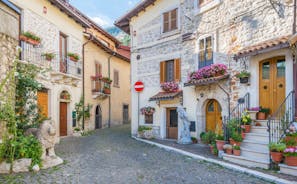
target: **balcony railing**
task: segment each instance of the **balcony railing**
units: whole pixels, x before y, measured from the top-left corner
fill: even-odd
[[[102,81],[102,77],[96,76],[91,76],[92,84],[92,94],[97,96],[105,96],[110,94],[110,83],[106,82],[103,79]]]
[[[53,71],[62,73],[75,76],[77,77],[81,77],[82,75],[82,62],[80,61],[75,62],[69,59],[69,57],[60,54],[56,52],[55,53],[51,52],[55,56],[51,60],[47,59],[47,57],[43,55],[45,52],[41,47],[32,45],[22,41],[21,44],[22,51],[21,54],[21,60],[46,68],[51,68]]]

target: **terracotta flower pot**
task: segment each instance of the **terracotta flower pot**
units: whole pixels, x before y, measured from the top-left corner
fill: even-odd
[[[289,166],[297,166],[297,156],[286,156],[285,159],[285,163]]]
[[[241,142],[237,142],[235,140],[233,145],[236,144],[234,145],[241,146]]]
[[[232,155],[232,149],[226,149],[226,153],[230,155]]]
[[[244,131],[245,133],[249,133],[251,130],[251,125],[244,125],[245,129]]]
[[[210,146],[210,150],[213,155],[214,153],[214,148],[211,144]]]
[[[231,138],[229,138],[230,144],[233,145],[235,144],[235,141]]]
[[[266,114],[263,112],[258,112],[257,115],[257,119],[260,120],[265,120],[266,118]]]
[[[40,42],[36,40],[30,39],[30,38],[26,41],[29,43],[35,46],[36,44],[37,46]]]
[[[104,88],[103,91],[104,94],[111,94],[111,90],[107,88]]]
[[[224,147],[225,141],[223,140],[216,140],[216,145],[218,150],[223,150],[223,145]]]
[[[75,57],[71,56],[69,56],[69,59],[74,62],[77,62],[78,61]]]
[[[240,156],[241,154],[241,150],[233,150],[233,154],[236,156]]]
[[[26,36],[22,35],[20,35],[20,40],[23,41],[27,42],[28,38]]]
[[[281,157],[283,157],[283,153],[281,152],[270,152],[272,160],[274,161],[272,162],[279,163],[281,162],[283,158]]]

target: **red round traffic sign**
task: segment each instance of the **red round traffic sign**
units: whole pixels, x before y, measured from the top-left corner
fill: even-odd
[[[143,91],[144,87],[144,86],[143,82],[139,81],[137,81],[136,83],[135,81],[134,88],[136,92],[140,92]]]

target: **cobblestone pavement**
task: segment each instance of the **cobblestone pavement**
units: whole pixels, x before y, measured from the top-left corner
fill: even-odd
[[[83,137],[71,137],[63,138],[60,144],[56,146],[56,153],[66,161],[63,165],[46,170],[43,170],[38,173],[31,173],[11,175],[4,175],[0,176],[0,183],[76,183],[91,184],[96,183],[105,184],[143,184],[176,184],[187,183],[191,184],[218,183],[224,183],[228,184],[239,183],[245,183],[261,184],[266,182],[257,178],[220,167],[220,166],[193,159],[146,144],[142,143],[130,138],[130,127],[127,125],[115,128],[100,130],[89,136]]]

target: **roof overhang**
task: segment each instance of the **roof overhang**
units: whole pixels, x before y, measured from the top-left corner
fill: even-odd
[[[123,16],[117,20],[114,24],[128,34],[130,34],[130,21],[132,17],[137,16],[140,12],[145,10],[148,6],[153,5],[155,5],[154,4],[156,0],[143,0],[133,8],[133,9],[129,11]]]
[[[178,91],[176,92],[160,92],[150,98],[149,101],[161,101],[172,100],[177,97],[182,96],[182,91]]]
[[[290,47],[289,38],[292,36],[284,36],[280,37],[263,42],[250,46],[244,48],[237,53],[234,57],[235,60],[239,60],[238,59],[250,56],[254,56],[256,55],[265,53],[281,49]],[[296,40],[297,42],[297,38],[295,38],[292,40]]]

